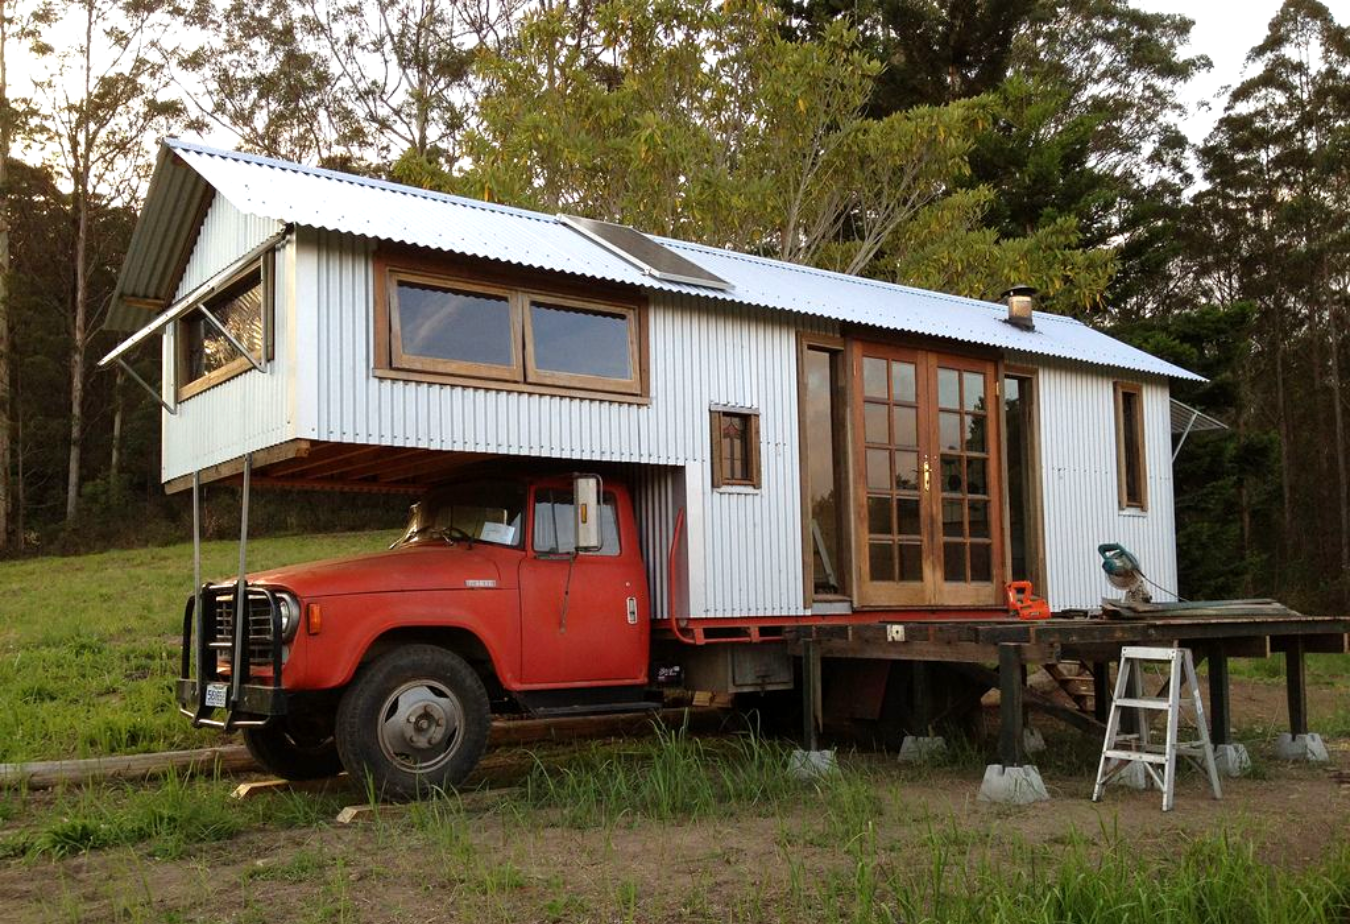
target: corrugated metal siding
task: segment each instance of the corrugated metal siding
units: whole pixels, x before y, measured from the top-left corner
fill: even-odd
[[[292,329],[288,321],[290,283],[288,261],[280,251],[275,261],[274,286],[274,359],[263,373],[252,369],[180,403],[177,415],[162,414],[162,479],[168,480],[295,437],[289,398]],[[176,298],[181,296],[275,233],[278,225],[239,212],[225,200],[217,198],[203,224]],[[175,370],[175,325],[169,325],[161,342],[165,370]],[[172,374],[165,376],[165,398],[172,402],[173,389]]]
[[[648,327],[651,404],[643,405],[382,379],[371,376],[373,291],[369,245],[364,239],[325,232],[300,236],[301,263],[313,256],[317,276],[317,394],[311,435],[321,440],[677,467],[691,488],[710,480],[709,405],[754,407],[761,415],[762,490],[753,494],[687,489],[684,496],[699,503],[700,535],[691,537],[691,572],[702,575],[705,598],[698,613],[708,615],[768,615],[803,612],[799,580],[783,581],[781,575],[800,573],[801,558],[795,327],[769,311],[677,295],[653,295]],[[664,554],[673,524],[676,475],[656,473],[638,483],[653,581],[653,599],[664,606]],[[310,434],[308,411],[302,411],[301,434]]]
[[[1122,381],[1143,382],[1146,458],[1149,510],[1145,513],[1122,512],[1118,506],[1114,387],[1115,377],[1078,366],[1040,362],[1039,366],[1041,447],[1048,596],[1054,609],[1097,607],[1102,597],[1121,595],[1105,580],[1095,548],[1103,542],[1119,542],[1136,554],[1149,578],[1172,591],[1177,585],[1173,484],[1171,463],[1168,389],[1165,379],[1120,375]],[[1171,599],[1155,589],[1155,599]]]

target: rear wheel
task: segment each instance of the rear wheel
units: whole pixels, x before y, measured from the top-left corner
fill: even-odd
[[[337,717],[337,747],[348,773],[359,780],[369,778],[378,794],[409,799],[461,783],[476,766],[485,748],[490,722],[488,698],[483,683],[471,667],[455,653],[435,646],[418,644],[392,650],[362,670],[342,698]]]
[[[324,728],[322,723],[307,722],[284,717],[260,728],[247,728],[243,730],[243,737],[250,755],[266,770],[287,780],[303,780],[324,778],[337,775],[342,768],[330,722]]]

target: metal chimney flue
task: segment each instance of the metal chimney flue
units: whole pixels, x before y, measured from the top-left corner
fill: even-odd
[[[1025,285],[1016,285],[1001,293],[1000,298],[1007,305],[1008,313],[1005,319],[1007,323],[1025,330],[1035,330],[1034,313],[1036,302],[1037,290],[1033,287]]]

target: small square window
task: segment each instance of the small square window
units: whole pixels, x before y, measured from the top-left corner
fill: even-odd
[[[712,415],[713,484],[714,488],[730,486],[760,487],[759,421],[758,414],[749,410],[713,410]]]

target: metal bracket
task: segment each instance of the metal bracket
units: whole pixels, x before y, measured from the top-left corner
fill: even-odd
[[[170,415],[177,415],[176,405],[171,405],[165,401],[160,391],[153,388],[140,376],[133,369],[121,356],[115,358],[115,362],[142,388],[154,398]]]
[[[255,367],[258,371],[265,372],[265,364],[257,359],[206,307],[204,303],[199,303],[196,307],[197,311],[230,342],[233,347]]]

